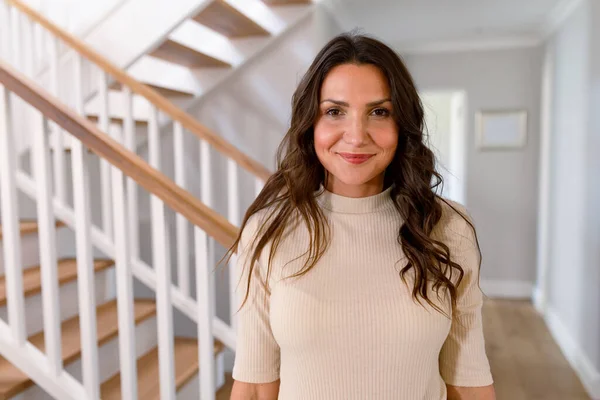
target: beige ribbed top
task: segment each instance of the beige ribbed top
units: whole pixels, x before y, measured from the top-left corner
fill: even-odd
[[[466,271],[460,287],[457,308],[451,313],[448,295],[438,300],[434,293],[429,297],[452,315],[452,321],[429,306],[423,307],[412,299],[412,275],[408,276],[408,288],[398,275],[406,260],[396,238],[402,222],[394,206],[388,189],[380,194],[364,198],[348,198],[326,192],[318,196],[318,200],[330,222],[332,235],[329,248],[315,267],[302,277],[282,280],[302,268],[309,240],[308,231],[301,225],[290,230],[275,257],[269,282],[270,294],[263,288],[268,252],[264,252],[255,270],[249,300],[239,313],[238,338],[233,378],[241,382],[264,383],[280,380],[279,400],[446,400],[446,383],[457,386],[486,386],[493,383],[485,351],[481,317],[482,295],[478,285],[478,256],[472,231],[466,222],[445,204],[443,217],[433,235],[449,245],[453,257]],[[238,268],[241,280],[238,290],[240,305],[246,290],[248,268],[241,268],[247,263],[249,248],[263,214],[252,218],[243,233]]]

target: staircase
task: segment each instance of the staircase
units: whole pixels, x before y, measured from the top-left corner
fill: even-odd
[[[153,89],[185,110],[193,109],[205,97],[259,56],[263,50],[311,14],[314,8],[313,0],[190,0],[187,8],[180,4],[183,17],[173,18],[173,25],[164,28],[162,35],[149,38],[135,46],[125,43],[116,52],[120,54],[116,62],[128,71],[130,75]],[[121,23],[134,12],[134,4],[125,4],[122,13],[98,28],[96,33],[89,38],[92,44],[105,48],[107,43],[119,43],[119,40],[108,41],[106,30],[114,28],[114,24]],[[97,95],[91,94],[85,105],[86,115],[95,119],[101,107]],[[119,83],[110,84],[109,105],[122,104],[123,91]],[[149,104],[142,102],[137,107],[136,122],[147,123]],[[117,114],[111,113],[111,121],[118,122],[123,117],[119,112],[120,107],[114,106]],[[167,23],[159,15],[156,24]],[[149,15],[145,23],[152,23]]]
[[[269,177],[269,171],[201,124],[163,94],[178,96],[162,87],[145,85],[20,1],[1,0],[0,22],[12,36],[0,38],[0,196],[2,258],[0,262],[0,399],[213,399],[224,381],[224,351],[235,351],[236,276],[229,274],[229,314],[217,315],[216,277],[213,268],[217,250],[229,248],[237,234],[241,216],[247,206],[239,199],[253,197]],[[194,17],[232,34],[237,29],[263,35],[258,25],[218,20],[229,2],[218,0]],[[154,57],[183,63],[214,62],[169,39],[152,51]],[[60,68],[59,51],[62,45],[74,53],[72,74],[66,80]],[[35,220],[20,219],[22,203],[18,195],[35,201]],[[176,334],[175,313],[197,327],[191,334]],[[92,113],[85,104],[90,77],[94,77],[97,109]],[[200,164],[199,178],[186,176],[185,163],[192,159]],[[31,147],[25,155],[18,151],[17,140],[24,135],[31,136]],[[225,161],[226,177],[215,177],[213,165],[216,157]],[[214,212],[216,197],[227,199],[227,216]],[[41,77],[32,66],[35,60],[47,60],[48,70]],[[167,126],[173,141],[169,149],[160,133]],[[139,135],[143,135],[148,153],[139,155]],[[116,101],[111,98],[113,87],[121,91]],[[174,165],[166,166],[164,159],[173,159]]]
[[[138,398],[147,399],[158,399],[159,390],[158,351],[156,335],[156,305],[154,299],[143,299],[135,298],[133,306],[133,311],[138,347],[136,354],[139,358],[137,362],[139,389]],[[118,312],[116,299],[108,300],[100,291],[96,296],[99,304],[96,309],[97,340],[100,353],[106,358],[113,358],[103,365],[103,382],[100,388],[101,399],[121,399],[121,387],[118,360]],[[42,285],[40,265],[25,265],[23,273],[23,286],[28,319],[26,323],[29,342],[43,353],[45,349],[45,338],[41,321],[43,316],[29,310],[40,310]],[[62,363],[70,373],[76,374],[81,371],[80,361],[82,349],[80,324],[76,309],[61,306],[61,311],[67,311],[62,315],[61,332]],[[48,397],[34,383],[29,377],[4,358],[0,357],[0,400],[9,399],[21,394],[27,399]],[[175,378],[176,390],[180,390],[188,384],[199,371],[198,355],[198,340],[176,336],[174,340]],[[57,261],[57,272],[61,296],[67,300],[76,298],[77,261],[71,258],[62,258]],[[37,235],[38,225],[33,221],[22,221],[19,225],[22,241],[27,249],[35,251],[39,246]],[[93,264],[98,288],[106,281],[106,271],[114,267],[114,261],[107,259],[96,259]],[[0,276],[0,315],[6,320],[6,279]],[[217,358],[225,348],[221,342],[215,341],[214,354]],[[58,228],[64,225],[57,223]]]

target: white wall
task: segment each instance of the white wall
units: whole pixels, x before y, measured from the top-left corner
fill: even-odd
[[[540,48],[520,48],[504,50],[405,55],[405,59],[420,90],[465,90],[467,98],[466,205],[475,221],[483,254],[482,275],[482,288],[487,295],[529,295],[535,278],[537,185],[539,124],[539,112],[542,52]],[[483,109],[522,109],[529,112],[529,135],[526,148],[514,151],[479,152],[475,147],[475,113]]]
[[[600,52],[600,4],[594,0],[582,0],[580,5],[549,40],[546,50],[553,77],[550,90],[552,94],[550,145],[548,261],[546,268],[545,299],[545,315],[553,335],[576,370],[593,398],[600,397],[600,180],[599,154],[600,150]]]

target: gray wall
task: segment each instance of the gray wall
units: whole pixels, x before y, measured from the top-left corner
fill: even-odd
[[[539,134],[539,106],[540,102],[542,50],[538,47],[506,50],[406,55],[405,60],[420,90],[464,90],[467,94],[467,160],[466,205],[475,220],[483,254],[482,280],[509,281],[532,283],[535,279],[536,241],[536,224]],[[513,151],[480,152],[475,147],[475,113],[483,109],[522,109],[529,112],[528,141],[524,149]]]
[[[551,144],[549,262],[547,276],[547,314],[565,329],[560,339],[573,344],[567,356],[576,359],[584,371],[588,371],[584,377],[589,385],[595,386],[596,395],[600,396],[600,183],[599,175],[600,127],[600,5],[596,0],[588,0],[583,2],[549,41],[546,50],[553,68],[553,94]]]

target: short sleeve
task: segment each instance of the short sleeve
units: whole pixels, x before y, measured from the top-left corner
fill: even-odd
[[[479,387],[492,385],[493,381],[487,356],[485,350],[482,321],[482,313],[483,297],[479,285],[479,263],[480,259],[473,230],[463,219],[461,229],[457,230],[453,242],[458,244],[455,249],[457,262],[461,265],[464,271],[464,276],[457,290],[457,305],[453,311],[451,328],[448,336],[441,350],[439,359],[441,376],[447,384],[454,386],[469,387]]]
[[[270,310],[270,295],[266,289],[264,277],[266,272],[258,262],[253,269],[247,301],[237,314],[238,322],[235,361],[232,375],[235,380],[250,383],[267,383],[279,380],[280,356],[279,347],[272,333],[269,316]],[[239,284],[237,288],[238,308],[242,303],[246,294],[250,268],[251,246],[255,230],[248,224],[240,242],[236,269]]]

